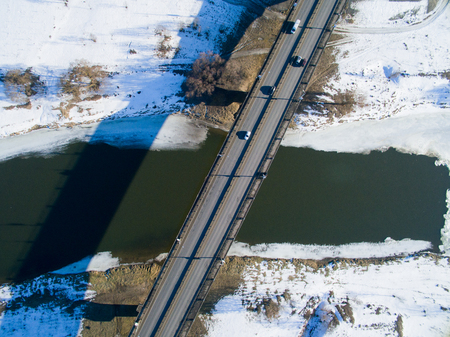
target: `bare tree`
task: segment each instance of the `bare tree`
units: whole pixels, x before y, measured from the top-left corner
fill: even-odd
[[[225,60],[221,58],[218,54],[214,54],[210,51],[206,53],[201,53],[198,59],[194,62],[192,70],[189,74],[185,84],[186,84],[186,97],[189,98],[206,96],[210,96],[214,92],[216,84],[221,77],[224,68]]]

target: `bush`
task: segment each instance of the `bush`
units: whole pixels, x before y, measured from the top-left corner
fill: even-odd
[[[159,58],[168,58],[168,54],[172,51],[173,47],[170,44],[170,42],[172,38],[170,35],[166,35],[164,34],[161,38],[157,45],[156,49],[156,53]]]
[[[43,92],[45,88],[43,83],[40,79],[40,77],[32,72],[32,68],[30,67],[24,71],[17,69],[11,70],[7,72],[3,79],[2,79],[5,85],[6,93],[11,100],[19,102],[28,102],[30,97]]]
[[[189,98],[209,96],[214,92],[216,85],[221,77],[224,68],[225,60],[221,58],[218,54],[213,54],[211,51],[207,53],[201,53],[198,59],[194,62],[192,70],[189,74],[185,83],[186,91],[186,97]]]
[[[91,66],[85,61],[81,61],[71,67],[68,72],[61,77],[60,82],[63,93],[74,96],[73,99],[80,100],[82,95],[98,92],[100,88],[103,79],[107,76],[107,72],[104,71],[101,66],[95,65]]]

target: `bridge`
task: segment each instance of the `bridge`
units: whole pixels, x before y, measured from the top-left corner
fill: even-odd
[[[186,336],[231,245],[236,236],[277,152],[285,132],[298,105],[336,22],[346,0],[297,0],[293,5],[283,26],[252,88],[241,107],[239,114],[202,186],[192,207],[172,247],[168,257],[146,301],[143,305],[129,336],[151,337]],[[291,59],[300,55],[307,61],[305,66],[294,66]],[[296,19],[301,21],[296,33],[290,33]],[[247,140],[245,135],[249,130],[251,134]]]

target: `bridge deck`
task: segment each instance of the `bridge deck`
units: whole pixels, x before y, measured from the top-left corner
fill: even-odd
[[[300,26],[294,34],[289,33],[291,27],[285,23],[260,73],[261,77],[254,85],[241,108],[240,113],[214,163],[175,242],[159,276],[131,331],[129,336],[182,336],[186,335],[232,242],[236,236],[239,229],[274,158],[286,129],[303,93],[324,46],[343,6],[345,0],[299,0],[298,5],[292,8],[287,21],[292,22],[301,19]],[[296,55],[300,55],[308,60],[306,67],[293,67],[290,60]],[[243,138],[244,131],[252,131],[248,141]],[[275,92],[271,95],[268,90],[273,86],[277,86]]]

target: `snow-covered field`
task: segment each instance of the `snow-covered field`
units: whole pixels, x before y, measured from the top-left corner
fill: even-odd
[[[449,312],[450,294],[450,268],[448,260],[423,255],[408,257],[380,263],[361,265],[351,262],[332,262],[325,266],[316,269],[313,265],[301,261],[271,260],[247,265],[244,275],[244,282],[234,294],[225,297],[219,301],[211,315],[202,315],[211,337],[232,336],[270,336],[277,337],[316,336],[447,336],[450,331],[450,316]]]
[[[24,283],[12,285],[5,285],[0,288],[0,305],[8,304],[6,311],[0,315],[0,336],[12,336],[16,337],[27,336],[77,336],[81,329],[83,314],[84,301],[94,297],[96,292],[87,291],[88,282],[84,274],[76,274],[51,277],[44,275]]]
[[[4,85],[0,81],[0,137],[26,132],[34,127],[45,125],[55,128],[60,126],[99,121],[107,117],[114,118],[147,115],[164,114],[179,111],[185,107],[181,98],[177,96],[184,77],[173,72],[182,69],[193,62],[201,52],[211,50],[217,52],[222,42],[234,29],[244,8],[224,1],[180,0],[171,1],[103,0],[87,1],[79,0],[43,1],[8,0],[0,2],[0,76],[11,70],[32,68],[34,73],[44,82],[45,92],[31,98],[31,108],[4,109],[19,104],[6,95]],[[58,108],[62,101],[65,106],[70,98],[61,95],[60,78],[74,64],[85,59],[90,65],[99,65],[109,74],[100,87],[101,99],[80,102],[70,110],[68,117],[63,117]],[[167,55],[158,55],[158,48],[165,39],[163,44],[167,49]]]
[[[3,109],[14,104],[6,95],[0,82],[0,138],[0,160],[26,152],[38,152],[77,139],[112,142],[119,146],[151,147],[157,142],[144,135],[148,127],[152,136],[160,139],[160,146],[181,146],[198,145],[206,136],[206,129],[199,129],[181,116],[143,117],[176,111],[184,107],[177,96],[183,77],[168,71],[192,62],[201,50],[215,50],[223,32],[230,32],[244,8],[219,0],[209,1],[189,0],[165,2],[128,0],[88,1],[79,0],[47,1],[8,0],[0,2],[0,68],[3,75],[7,70],[32,68],[45,82],[48,92],[31,100],[31,109]],[[450,83],[441,73],[450,71],[450,7],[447,0],[440,0],[434,12],[426,13],[427,1],[362,0],[355,3],[357,11],[351,24],[341,21],[336,29],[344,38],[335,44],[338,73],[326,88],[330,94],[349,91],[354,93],[360,103],[355,112],[340,119],[330,120],[316,111],[309,111],[309,116],[301,118],[299,128],[287,134],[283,144],[287,146],[310,147],[318,150],[361,153],[393,147],[404,152],[429,155],[437,158],[437,164],[450,165],[449,109]],[[246,267],[244,284],[235,293],[220,300],[211,316],[206,318],[210,336],[381,336],[399,336],[400,325],[404,336],[448,336],[450,332],[450,270],[447,259],[413,255],[366,266],[340,262],[316,270],[293,261],[270,261]],[[0,335],[19,336],[34,334],[50,336],[78,335],[81,324],[81,307],[72,308],[65,302],[82,300],[93,295],[84,293],[85,280],[76,275],[61,277],[61,281],[50,284],[47,278],[40,277],[27,283],[0,287],[0,307],[10,305],[0,316]],[[357,243],[336,247],[273,245],[250,246],[236,243],[230,253],[238,255],[257,255],[269,258],[313,258],[336,257],[363,258],[410,254],[429,248],[429,242],[407,240],[387,241],[379,244]],[[63,118],[55,108],[64,97],[59,96],[59,76],[81,58],[102,66],[114,75],[106,81],[101,100],[81,103],[81,113],[76,107],[70,111],[69,118]],[[162,29],[170,36],[170,46],[182,48],[175,58],[161,59],[156,56],[155,49],[162,38],[154,32]],[[61,272],[70,272],[116,265],[115,259],[105,254],[97,259],[81,261]],[[110,117],[141,116],[134,119],[60,129],[52,129],[67,123],[80,124]],[[450,253],[450,210],[443,231],[442,253]],[[6,137],[12,134],[25,132],[36,125],[50,125],[51,129],[46,129],[15,137]],[[39,293],[54,293],[55,302],[39,303]],[[275,314],[267,316],[263,305],[271,306]],[[184,143],[179,130],[193,136]],[[202,27],[202,34],[191,25],[195,22]],[[248,310],[249,306],[263,308],[261,312]],[[34,306],[24,305],[29,297]]]

